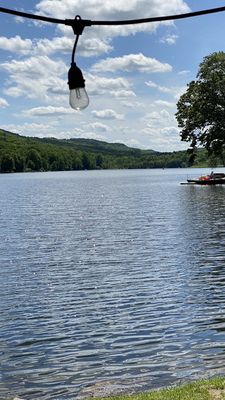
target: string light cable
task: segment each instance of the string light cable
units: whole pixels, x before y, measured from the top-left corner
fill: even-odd
[[[82,34],[85,27],[98,26],[110,26],[131,25],[147,23],[159,22],[189,18],[217,13],[225,11],[225,6],[221,7],[206,9],[187,13],[164,16],[161,16],[137,19],[112,21],[108,20],[95,20],[95,21],[84,19],[77,15],[74,19],[61,19],[53,18],[41,15],[33,14],[6,8],[0,6],[0,13],[3,13],[25,18],[56,24],[64,25],[72,27],[75,35],[76,36],[72,54],[71,67],[68,73],[68,81],[70,92],[70,103],[71,107],[78,110],[88,107],[89,101],[85,88],[85,81],[81,71],[77,66],[75,62],[75,54],[79,37]]]
[[[72,108],[76,110],[81,110],[87,107],[89,103],[89,99],[87,93],[85,89],[85,81],[83,77],[82,71],[78,68],[75,62],[75,54],[80,34],[82,34],[84,27],[80,24],[82,20],[80,16],[75,16],[75,20],[78,24],[79,28],[75,28],[74,32],[76,36],[72,53],[71,64],[68,74],[68,83],[70,91],[69,103]]]
[[[194,17],[204,15],[216,13],[223,12],[225,11],[225,6],[221,7],[214,8],[201,10],[187,13],[164,16],[152,17],[139,19],[125,20],[111,21],[105,20],[95,20],[97,21],[78,19],[58,19],[44,16],[40,15],[32,14],[10,9],[0,7],[0,13],[4,13],[35,20],[57,24],[69,25],[75,29],[75,30],[81,26],[84,27],[88,26],[105,25],[126,25],[148,23],[182,19]]]

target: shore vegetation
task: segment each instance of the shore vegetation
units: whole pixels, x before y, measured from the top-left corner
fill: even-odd
[[[132,148],[120,143],[109,143],[101,141],[89,139],[71,139],[41,138],[27,137],[2,130],[0,130],[0,173],[22,172],[45,171],[83,170],[106,169],[125,169],[168,168],[183,168],[192,166],[189,155],[186,151],[160,152],[152,150],[143,150],[136,148]],[[196,158],[194,166],[199,167],[216,167],[221,161],[214,156],[209,158],[206,150],[200,149]]]

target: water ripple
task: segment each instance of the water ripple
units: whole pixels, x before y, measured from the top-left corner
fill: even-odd
[[[186,171],[157,171],[89,171],[60,173],[1,175],[0,214],[0,258],[1,262],[0,279],[1,304],[0,377],[0,398],[11,399],[16,396],[29,400],[72,399],[86,397],[144,390],[190,379],[225,373],[225,299],[224,295],[225,279],[225,256],[224,251],[225,229],[225,187],[200,187],[180,186],[179,182],[186,178]]]

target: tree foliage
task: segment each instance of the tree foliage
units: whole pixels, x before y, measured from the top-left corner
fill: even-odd
[[[178,125],[181,129],[181,141],[190,142],[192,151],[199,145],[205,147],[210,154],[222,156],[225,146],[225,52],[216,52],[206,57],[200,65],[196,80],[189,83],[186,91],[180,98],[177,104],[177,111],[176,116]]]
[[[81,139],[59,140],[51,138],[44,139],[25,137],[1,130],[0,131],[0,172],[48,171],[69,170],[99,169],[148,168],[179,168],[188,166],[188,158],[185,151],[166,153],[161,153],[150,150],[142,150],[128,147],[123,144],[115,143],[110,143],[88,139]],[[199,154],[199,158],[201,166],[206,165],[206,157],[204,153]]]

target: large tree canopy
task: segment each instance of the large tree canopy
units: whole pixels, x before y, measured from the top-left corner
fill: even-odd
[[[196,80],[189,83],[186,91],[180,98],[177,104],[177,111],[176,116],[178,125],[181,129],[181,140],[190,142],[193,150],[198,146],[202,146],[206,148],[209,153],[222,156],[225,146],[225,52],[216,52],[206,57],[200,65]]]

